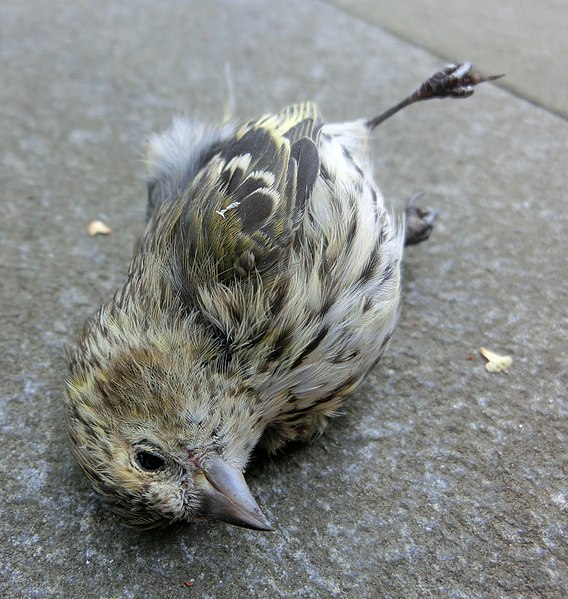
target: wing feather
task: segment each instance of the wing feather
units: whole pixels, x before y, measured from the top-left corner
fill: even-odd
[[[207,274],[221,280],[242,276],[254,270],[262,274],[285,267],[290,246],[320,170],[320,160],[317,144],[322,123],[316,106],[310,103],[292,105],[277,115],[268,115],[244,125],[199,172],[183,196],[176,255],[191,256],[191,265],[186,268],[199,269],[200,264],[206,265]]]

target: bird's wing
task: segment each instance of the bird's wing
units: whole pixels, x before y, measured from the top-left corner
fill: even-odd
[[[223,147],[196,176],[194,181],[185,194],[179,229],[182,233],[183,253],[192,258],[191,269],[199,269],[199,263],[208,265],[209,274],[221,280],[254,271],[262,273],[276,269],[283,261],[320,170],[320,160],[317,144],[319,133],[322,125],[317,108],[313,103],[291,105],[278,115],[268,115],[244,125]]]

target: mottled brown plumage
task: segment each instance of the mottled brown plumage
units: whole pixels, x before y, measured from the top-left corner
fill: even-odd
[[[124,287],[86,323],[79,346],[69,354],[69,431],[74,455],[96,489],[131,525],[143,527],[207,517],[264,530],[271,529],[247,487],[242,474],[252,451],[258,444],[274,452],[290,441],[312,438],[324,431],[327,422],[381,356],[395,328],[400,300],[400,267],[404,237],[402,224],[393,221],[372,178],[366,143],[368,133],[381,119],[334,125],[323,124],[316,106],[307,102],[238,126],[209,127],[178,119],[170,130],[149,143],[149,220],[134,255]],[[459,82],[470,85],[468,69],[460,66],[445,72],[448,87],[436,95],[464,95]],[[414,211],[415,238],[426,237],[431,228],[432,213]],[[450,81],[457,71],[458,83]]]

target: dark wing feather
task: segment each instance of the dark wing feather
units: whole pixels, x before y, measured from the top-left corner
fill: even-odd
[[[320,161],[317,144],[321,123],[316,105],[299,103],[288,108],[278,115],[269,115],[243,126],[201,170],[183,197],[183,208],[180,219],[177,255],[183,254],[192,263],[185,268],[194,272],[199,269],[218,280],[228,280],[255,270],[262,274],[277,271],[279,266],[284,267],[293,236],[319,173]]]

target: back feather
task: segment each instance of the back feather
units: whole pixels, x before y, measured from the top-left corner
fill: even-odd
[[[268,115],[244,125],[206,162],[183,193],[177,235],[175,257],[184,261],[184,271],[195,273],[201,270],[203,276],[225,281],[256,271],[262,274],[278,271],[278,265],[284,265],[295,232],[320,171],[320,160],[317,144],[322,123],[315,105],[307,103],[290,106],[278,115]]]

